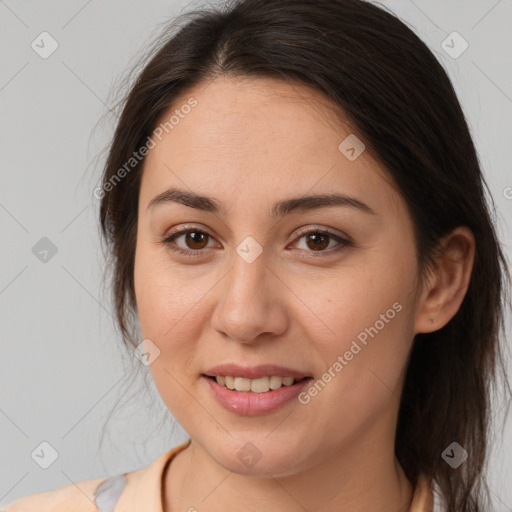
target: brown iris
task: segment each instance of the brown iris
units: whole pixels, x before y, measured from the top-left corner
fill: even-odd
[[[187,233],[186,232],[185,237],[186,245],[192,249],[202,249],[206,246],[207,242],[208,234],[194,231],[191,231]],[[199,244],[201,246],[193,245],[195,244]],[[201,245],[202,242],[205,245]]]
[[[308,247],[313,250],[319,250],[323,249],[328,246],[329,242],[329,236],[324,234],[318,233],[311,233],[313,234],[308,234],[306,239],[308,244]],[[310,243],[312,240],[315,245],[311,246]]]

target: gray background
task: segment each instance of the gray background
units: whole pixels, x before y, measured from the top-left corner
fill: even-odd
[[[135,62],[166,19],[203,3],[178,1],[89,0],[67,1],[0,0],[0,106],[1,176],[0,199],[1,252],[0,279],[0,333],[3,355],[0,362],[0,506],[27,494],[145,466],[170,447],[187,439],[184,431],[173,423],[155,389],[150,397],[133,396],[141,381],[129,376],[129,365],[113,326],[112,308],[101,287],[103,263],[100,249],[97,222],[98,201],[91,194],[99,179],[102,161],[100,154],[112,132],[113,122],[98,122],[107,111],[114,84]],[[463,105],[497,209],[498,231],[509,257],[511,252],[512,178],[510,159],[512,100],[512,0],[401,0],[381,2],[408,23],[433,51],[447,69]],[[512,488],[505,486],[512,474],[512,431],[509,419],[502,442],[499,437],[502,415],[496,415],[498,440],[492,451],[490,481],[498,511],[512,511]],[[455,30],[470,44],[467,50],[455,59],[442,48],[442,43]],[[30,45],[45,30],[60,46],[47,58],[42,58]],[[49,443],[59,456],[47,470],[36,463],[43,441]],[[112,418],[104,445],[100,451],[99,436],[111,408],[123,397],[128,405]],[[58,251],[42,262],[33,248],[46,236]],[[46,457],[53,452],[43,446]]]

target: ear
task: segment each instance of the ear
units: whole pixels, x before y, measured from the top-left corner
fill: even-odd
[[[436,257],[436,267],[431,276],[427,281],[419,301],[414,333],[426,333],[438,330],[448,323],[457,312],[463,300],[469,285],[475,254],[475,239],[471,230],[465,226],[459,226],[440,240],[440,255]],[[428,321],[432,319],[432,324]]]

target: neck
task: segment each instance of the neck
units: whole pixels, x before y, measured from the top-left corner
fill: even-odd
[[[305,510],[319,512],[368,512],[379,511],[406,512],[410,509],[413,493],[412,486],[394,455],[393,449],[390,454],[377,449],[376,443],[349,443],[351,448],[336,452],[329,450],[330,456],[300,472],[280,477],[258,477],[238,474],[227,470],[218,464],[193,440],[189,447],[175,456],[164,476],[164,491],[163,512],[174,512],[185,510],[211,512],[224,512],[229,509],[243,509],[255,511],[276,512],[284,510],[301,512]]]

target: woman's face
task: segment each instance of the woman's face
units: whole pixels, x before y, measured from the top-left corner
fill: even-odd
[[[236,79],[223,77],[193,89],[179,99],[161,121],[166,122],[174,112],[172,125],[159,132],[145,162],[140,192],[135,269],[135,289],[142,334],[152,362],[149,367],[163,401],[193,440],[218,464],[237,473],[286,475],[335,457],[392,450],[406,359],[419,321],[416,293],[417,267],[412,224],[405,202],[388,182],[382,169],[344,125],[335,121],[329,106],[311,88],[269,79]],[[242,369],[253,369],[255,391],[231,391],[204,375],[247,376]],[[261,393],[265,386],[281,384],[280,380],[263,378],[293,376],[294,372],[311,377],[307,382]],[[207,196],[212,201],[183,199],[151,201],[172,187],[187,195]],[[345,195],[354,201],[324,201],[308,196]],[[161,241],[182,228],[192,230],[165,244]],[[230,364],[244,368],[211,371],[214,366]],[[252,385],[250,380],[237,379],[238,386]],[[275,365],[286,369],[255,368],[261,365]]]

